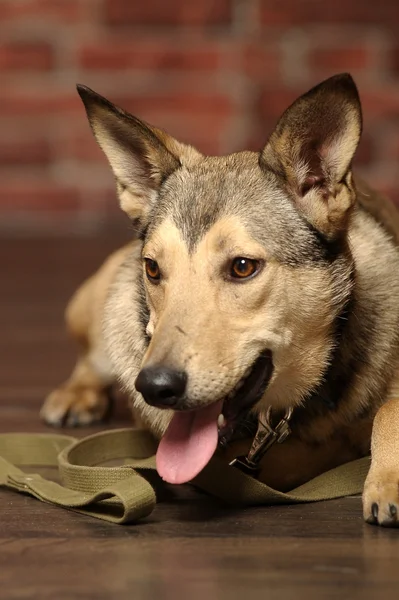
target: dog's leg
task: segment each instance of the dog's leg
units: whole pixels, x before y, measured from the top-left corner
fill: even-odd
[[[73,372],[66,382],[49,394],[41,410],[41,418],[47,423],[54,426],[67,425],[86,425],[102,420],[107,414],[110,402],[109,391],[114,379],[111,368],[105,356],[102,329],[103,312],[108,290],[119,267],[130,251],[130,247],[125,247],[111,255],[98,271],[79,288],[71,299],[66,311],[66,325],[71,337],[80,345],[80,354]]]
[[[49,394],[41,410],[40,416],[47,424],[55,426],[68,425],[73,426],[90,424],[102,420],[108,411],[109,403],[108,390],[113,381],[112,376],[100,349],[103,344],[101,330],[102,306],[97,306],[93,303],[98,287],[99,272],[87,281],[80,287],[72,298],[66,310],[66,327],[71,337],[76,341],[80,348],[79,356],[74,369],[68,380]]]
[[[372,460],[370,470],[366,480],[363,495],[363,510],[365,520],[369,523],[387,526],[399,526],[399,396],[389,399],[379,410],[374,421],[371,448]]]
[[[55,426],[67,425],[69,426],[86,425],[103,420],[107,414],[110,401],[109,390],[112,380],[106,377],[97,369],[89,353],[79,358],[71,375],[65,383],[49,394],[41,410],[40,416],[47,424]]]

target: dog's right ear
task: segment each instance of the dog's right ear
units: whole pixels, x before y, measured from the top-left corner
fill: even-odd
[[[121,208],[137,223],[142,227],[146,226],[147,218],[157,198],[159,189],[165,179],[181,166],[196,162],[202,156],[195,149],[179,142],[164,132],[149,125],[119,108],[86,86],[78,85],[77,90],[84,104],[91,127],[95,137],[108,159],[116,179]]]

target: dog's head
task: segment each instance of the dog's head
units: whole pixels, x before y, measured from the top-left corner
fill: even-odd
[[[118,371],[127,388],[135,386],[148,404],[176,414],[165,436],[163,462],[170,460],[174,465],[159,468],[171,482],[190,479],[209,460],[217,442],[217,418],[222,435],[229,436],[246,410],[266,404],[281,408],[299,403],[321,382],[334,344],[334,327],[350,291],[352,265],[347,240],[348,225],[355,197],[350,165],[361,134],[361,109],[355,84],[348,74],[329,79],[298,99],[283,115],[261,153],[242,152],[225,157],[207,157],[123,111],[84,86],[78,87],[95,135],[115,174],[121,206],[138,228],[142,244],[140,259],[148,314],[146,329],[149,340],[137,379],[131,380],[131,370],[126,365],[129,343],[125,343],[125,366]],[[129,340],[129,314],[123,319],[124,337]],[[184,451],[189,458],[176,462],[176,453]],[[196,452],[201,458],[191,458]]]

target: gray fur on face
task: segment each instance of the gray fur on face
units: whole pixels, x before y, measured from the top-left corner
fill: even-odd
[[[169,218],[176,224],[192,253],[200,241],[215,222],[222,217],[233,215],[238,217],[254,239],[264,246],[269,254],[282,263],[293,265],[325,260],[328,252],[320,237],[297,211],[282,180],[272,172],[259,166],[259,154],[251,152],[242,152],[225,157],[205,157],[190,169],[182,167],[173,172],[161,188],[158,201],[150,218],[150,226],[147,232],[149,237],[164,219]]]

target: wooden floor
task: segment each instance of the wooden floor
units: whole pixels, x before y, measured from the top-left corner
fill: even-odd
[[[139,525],[127,526],[112,525],[43,504],[31,498],[0,489],[0,598],[44,599],[194,599],[215,600],[355,598],[370,599],[399,598],[399,530],[384,530],[363,524],[359,497],[302,506],[261,508],[234,511],[192,492],[185,493],[179,501],[160,504],[151,517]],[[46,429],[38,420],[38,410],[46,392],[65,378],[73,362],[73,348],[64,335],[62,324],[63,307],[73,289],[117,243],[112,240],[54,241],[0,241],[0,431],[42,431]],[[128,413],[121,405],[109,427],[128,423]]]

